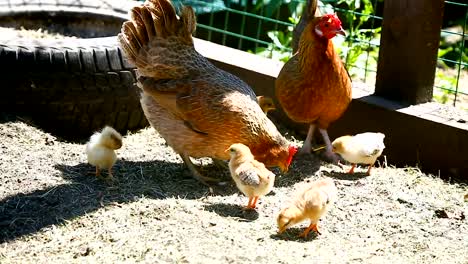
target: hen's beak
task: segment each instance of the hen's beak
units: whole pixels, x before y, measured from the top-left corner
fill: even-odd
[[[278,234],[282,234],[286,229],[284,226],[283,228],[279,228],[278,233]]]
[[[346,36],[346,32],[345,31],[341,26],[340,29],[339,29],[334,33],[344,36]]]
[[[281,172],[284,173],[288,172],[289,166],[287,166],[281,165],[280,168]]]

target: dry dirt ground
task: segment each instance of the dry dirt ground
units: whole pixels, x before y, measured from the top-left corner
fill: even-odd
[[[240,207],[248,202],[232,184],[215,188],[213,193],[191,178],[181,161],[152,128],[125,136],[123,148],[117,151],[120,159],[114,168],[116,182],[109,183],[90,174],[94,169],[85,162],[84,142],[65,142],[31,125],[8,116],[3,116],[0,125],[0,263],[261,263],[400,263],[468,263],[468,203],[463,198],[468,192],[466,184],[449,183],[413,168],[376,168],[372,176],[344,174],[340,167],[323,164],[313,155],[296,160],[288,174],[277,177],[275,191],[261,199],[257,211],[243,211]],[[296,237],[308,223],[303,223],[281,235],[276,234],[276,217],[279,211],[289,200],[295,189],[305,182],[323,177],[333,177],[339,190],[339,197],[331,211],[320,222],[322,235],[311,234],[306,240]],[[213,177],[229,177],[226,170],[215,167],[207,160],[202,160],[204,173]]]

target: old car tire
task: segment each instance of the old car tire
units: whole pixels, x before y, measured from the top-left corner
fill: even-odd
[[[112,1],[111,3],[119,3],[119,7],[107,4],[107,0],[93,1],[48,0],[22,2],[16,5],[10,0],[10,6],[5,5],[5,1],[0,2],[0,26],[8,24],[11,17],[33,16],[38,14],[42,16],[52,14],[56,17],[77,16],[89,16],[107,19],[113,23],[111,32],[98,32],[96,38],[30,39],[14,38],[0,41],[0,67],[2,94],[0,98],[0,111],[11,111],[30,117],[43,128],[62,137],[85,137],[107,125],[113,126],[121,133],[141,128],[148,125],[138,100],[138,89],[135,85],[134,67],[126,61],[117,45],[116,35],[134,1]],[[114,37],[100,37],[107,34]],[[69,29],[64,25],[64,31]],[[123,2],[128,4],[121,7]],[[96,7],[100,3],[102,8]]]

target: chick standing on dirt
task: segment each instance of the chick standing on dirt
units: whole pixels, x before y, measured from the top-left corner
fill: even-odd
[[[268,112],[276,109],[275,105],[272,98],[271,97],[261,96],[257,96],[257,100],[260,107],[265,114],[268,114]]]
[[[352,167],[348,173],[354,173],[354,169],[357,164],[368,164],[369,166],[367,173],[369,176],[372,167],[378,158],[382,153],[385,147],[384,142],[385,135],[382,133],[377,133],[367,132],[352,136],[348,136],[350,135],[340,137],[334,140],[332,144],[333,152],[340,154],[346,161],[352,163]]]
[[[299,236],[305,238],[312,229],[319,234],[321,234],[318,229],[318,221],[326,212],[336,197],[337,191],[336,187],[332,179],[328,178],[316,181],[305,187],[295,199],[289,207],[283,209],[280,213],[277,219],[277,223],[280,234],[288,228],[305,220],[310,219],[311,223]]]
[[[114,129],[112,127],[106,126],[101,132],[97,132],[92,135],[89,141],[86,146],[86,151],[88,162],[92,165],[96,166],[96,176],[100,176],[100,169],[108,169],[108,177],[112,179],[112,175],[111,168],[115,163],[117,159],[116,154],[114,150],[121,148],[122,144],[122,136]]]
[[[268,170],[263,163],[256,161],[249,148],[243,144],[233,144],[226,150],[230,152],[229,168],[231,175],[239,190],[249,197],[249,201],[246,209],[255,209],[258,198],[269,193],[272,189],[275,178],[275,174]]]

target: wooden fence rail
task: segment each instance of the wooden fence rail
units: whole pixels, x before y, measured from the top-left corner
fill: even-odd
[[[433,97],[433,90],[442,23],[444,0],[385,0],[381,40],[380,45],[375,94],[386,98],[404,103],[415,104],[429,102]]]

